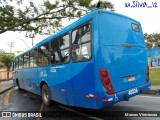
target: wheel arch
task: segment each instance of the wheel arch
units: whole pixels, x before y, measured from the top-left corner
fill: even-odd
[[[41,81],[40,84],[40,90],[41,90],[43,85],[46,84],[48,88],[48,85],[46,81]]]
[[[50,90],[48,85],[46,81],[45,82],[44,80],[40,82],[40,95],[42,95],[42,87],[44,84],[47,85],[48,88],[50,93],[52,92]],[[51,98],[51,93],[50,95]]]

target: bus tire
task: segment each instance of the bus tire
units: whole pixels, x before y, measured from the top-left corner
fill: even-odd
[[[47,85],[45,83],[42,87],[41,91],[42,97],[42,98],[44,105],[48,107],[49,105],[50,107],[51,102],[50,93]]]

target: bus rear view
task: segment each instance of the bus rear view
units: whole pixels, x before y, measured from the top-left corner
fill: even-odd
[[[97,65],[96,72],[98,73],[96,83],[97,81],[96,87],[97,91],[99,94],[100,98],[98,104],[104,106],[110,105],[120,101],[126,100],[147,90],[150,88],[149,74],[149,70],[148,65],[146,54],[146,49],[142,31],[140,23],[136,21],[125,16],[109,12],[103,11],[98,11],[97,17],[98,25],[98,38],[99,46],[96,46],[99,48],[98,53],[96,57],[96,67]],[[102,86],[104,87],[99,87]]]

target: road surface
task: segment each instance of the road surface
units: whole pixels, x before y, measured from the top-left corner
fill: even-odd
[[[160,117],[124,117],[124,114],[128,114],[128,110],[130,115],[135,114],[151,112],[151,114],[156,114],[156,113],[160,114],[160,96],[148,96],[140,95],[133,98],[128,101],[118,103],[113,106],[108,107],[101,110],[97,110],[85,109],[79,108],[69,107],[53,102],[52,103],[51,107],[44,107],[44,106],[40,97],[41,96],[34,95],[28,92],[24,91],[20,91],[15,88],[13,88],[0,96],[0,111],[5,111],[8,112],[8,111],[20,113],[24,115],[30,113],[41,113],[42,117],[33,118],[31,117],[29,118],[15,117],[16,115],[15,113],[13,118],[4,118],[0,117],[0,120],[28,120],[48,120],[52,119],[53,120],[62,119],[75,120],[73,119],[86,120],[90,119],[93,120],[101,120],[105,119],[106,120],[111,120],[110,116],[111,116],[113,120],[121,119],[124,120],[160,120]],[[146,111],[148,112],[143,112]],[[2,112],[1,113],[2,116]]]

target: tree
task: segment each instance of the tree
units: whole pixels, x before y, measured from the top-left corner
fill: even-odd
[[[7,70],[7,80],[9,80],[9,74],[11,66],[11,63],[14,56],[4,54],[0,54],[0,62],[3,63],[4,67],[5,66]]]
[[[36,34],[49,34],[53,33],[58,30],[62,27],[62,21],[60,21],[64,18],[72,19],[83,16],[89,12],[91,8],[95,7],[95,4],[91,4],[93,0],[53,0],[55,1],[47,0],[41,0],[34,2],[34,0],[27,0],[29,1],[21,0],[1,0],[0,3],[0,34],[5,32],[8,31],[27,31],[27,36],[32,37]],[[103,3],[100,8],[107,8],[114,11],[114,5],[110,2],[103,2]]]
[[[155,33],[154,35],[154,33],[150,34],[145,33],[144,36],[144,37],[146,41],[146,45],[147,49],[155,48],[160,47],[160,34],[159,33]]]

